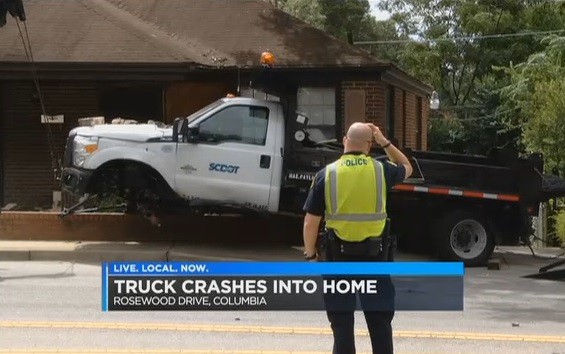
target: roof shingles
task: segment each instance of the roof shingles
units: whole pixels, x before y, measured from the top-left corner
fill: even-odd
[[[261,53],[266,50],[272,51],[277,59],[277,66],[296,66],[307,67],[375,65],[384,63],[373,56],[308,25],[260,0],[30,0],[25,2],[28,29],[35,60],[48,62],[193,63],[209,66],[256,66]],[[0,62],[27,61],[15,20],[10,18],[7,25],[0,30]]]
[[[287,66],[352,66],[384,63],[375,57],[301,21],[275,8],[266,1],[255,0],[107,0],[146,21],[158,23],[172,33],[176,33],[183,41],[196,39],[205,45],[218,49],[233,58],[238,65],[256,65],[261,53],[266,50],[271,50],[277,58],[278,65]]]
[[[93,10],[91,6],[87,5],[80,1],[71,0],[57,1],[34,0],[25,2],[27,18],[26,23],[35,61],[68,62],[137,62],[141,61],[156,62],[174,62],[180,59],[178,54],[163,49],[158,43],[145,40],[122,24],[105,17],[102,13]],[[16,23],[9,20],[7,25],[0,30],[0,61],[27,61],[26,56]],[[25,28],[20,24],[23,33]]]

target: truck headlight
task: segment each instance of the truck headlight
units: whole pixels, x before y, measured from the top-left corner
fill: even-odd
[[[77,167],[81,167],[89,156],[91,156],[98,148],[98,137],[92,137],[76,136],[73,143],[73,164]]]

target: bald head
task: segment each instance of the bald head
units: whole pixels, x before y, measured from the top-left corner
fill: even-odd
[[[344,152],[355,151],[360,151],[366,153],[368,153],[370,149],[370,144],[372,141],[372,130],[367,124],[363,123],[353,123],[350,127],[344,139]]]

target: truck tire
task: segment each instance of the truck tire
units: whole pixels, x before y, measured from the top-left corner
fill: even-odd
[[[461,261],[467,266],[480,266],[486,264],[493,252],[495,244],[494,232],[484,217],[477,212],[465,210],[456,210],[445,214],[437,224],[435,229],[434,236],[436,245],[436,249],[441,259],[452,261]]]

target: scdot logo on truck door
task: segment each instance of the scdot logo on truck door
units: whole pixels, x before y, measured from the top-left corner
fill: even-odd
[[[237,174],[238,170],[240,166],[231,165],[216,163],[210,163],[209,168],[210,171],[213,171],[225,173],[230,173]]]

